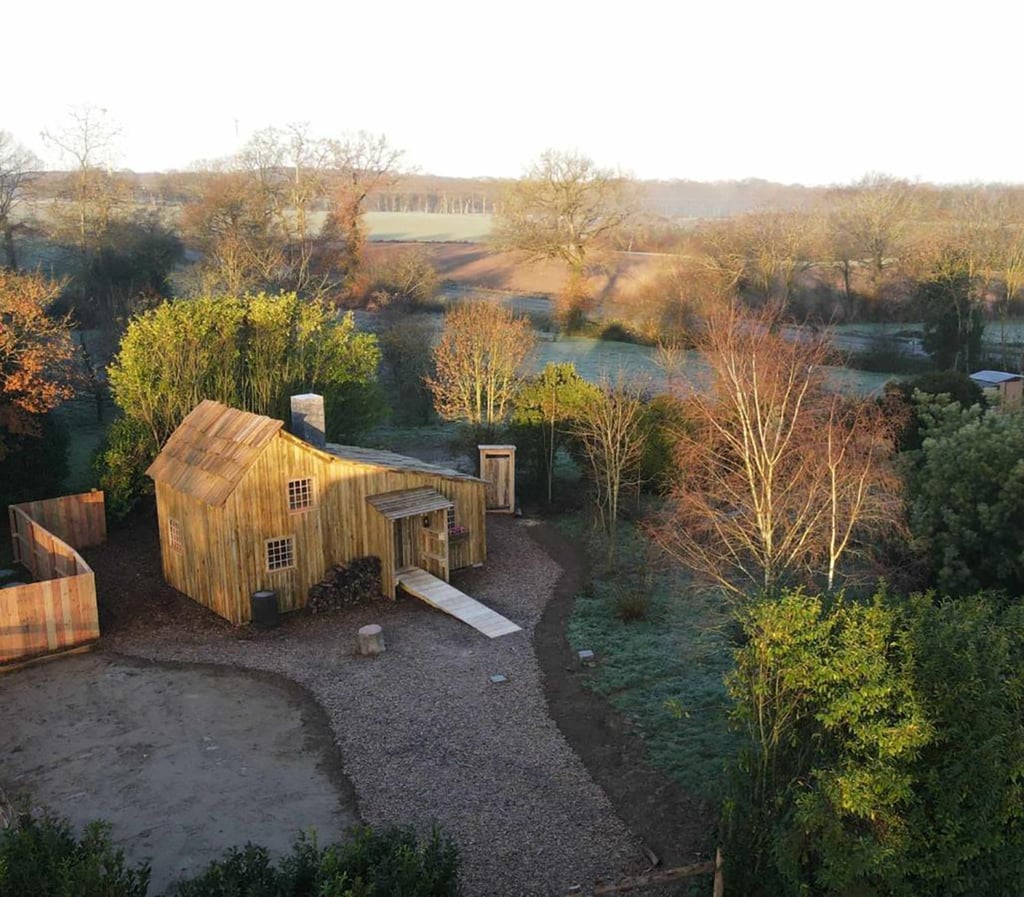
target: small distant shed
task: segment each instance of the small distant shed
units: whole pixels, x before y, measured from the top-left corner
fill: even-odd
[[[970,379],[978,385],[989,400],[996,399],[1001,407],[1008,408],[1020,408],[1024,392],[1024,376],[1003,371],[981,370],[970,375]]]
[[[321,580],[329,566],[369,555],[380,557],[384,594],[394,598],[400,571],[416,567],[447,581],[450,570],[483,564],[486,555],[485,483],[479,478],[391,452],[324,443],[321,449],[285,431],[281,421],[204,400],[183,420],[146,473],[155,481],[164,578],[173,586],[237,625],[251,619],[250,595],[257,590],[275,589],[282,611],[304,607],[310,587]],[[316,428],[317,414],[305,407],[303,422]]]

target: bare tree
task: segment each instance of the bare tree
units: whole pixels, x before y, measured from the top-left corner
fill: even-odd
[[[490,430],[505,419],[511,408],[511,401],[522,378],[522,365],[534,346],[535,338],[528,319],[515,317],[509,309],[486,301],[470,299],[462,302],[446,315],[443,332],[434,352],[436,375],[425,380],[434,397],[435,409],[445,420],[461,420]]]
[[[614,564],[617,542],[617,528],[622,490],[640,482],[640,464],[646,439],[646,431],[643,425],[645,403],[641,385],[621,380],[615,383],[605,378],[597,392],[584,403],[573,423],[573,433],[589,464],[595,490],[595,503],[602,526],[608,538],[608,561]]]
[[[200,194],[196,201],[186,206],[182,219],[183,228],[203,255],[193,292],[208,295],[223,293],[238,295],[262,289],[275,289],[287,286],[287,251],[275,233],[273,210],[267,206],[265,194],[254,188],[252,179],[244,170],[209,173],[203,180]]]
[[[844,209],[842,226],[858,257],[867,265],[873,294],[877,299],[884,279],[891,268],[897,266],[904,247],[914,209],[914,193],[910,184],[885,175],[875,173],[867,175],[853,186],[849,202]]]
[[[116,144],[121,129],[109,119],[105,109],[88,106],[71,108],[63,128],[42,133],[44,141],[58,149],[64,162],[69,168],[57,201],[51,208],[58,236],[67,239],[78,247],[83,269],[117,213],[128,199],[126,184],[113,172]]]
[[[573,302],[583,297],[587,261],[596,248],[611,240],[635,215],[637,206],[636,190],[632,182],[621,174],[597,167],[591,159],[581,155],[550,150],[543,154],[524,177],[509,187],[495,216],[494,248],[522,252],[531,260],[560,259],[569,268],[569,280],[565,291],[571,311]]]
[[[40,160],[29,150],[14,140],[10,133],[0,130],[0,234],[2,234],[6,256],[6,267],[13,272],[18,270],[14,238],[16,223],[13,216],[16,210],[24,201],[26,192],[35,178],[41,165]]]
[[[830,352],[826,341],[788,340],[776,331],[774,315],[768,311],[750,319],[733,307],[711,318],[700,348],[712,374],[711,390],[693,395],[687,408],[695,429],[680,436],[679,479],[664,520],[653,530],[656,538],[670,554],[701,575],[738,595],[751,587],[771,591],[788,581],[812,581],[821,576],[834,587],[842,559],[870,540],[870,535],[898,524],[899,483],[888,466],[891,449],[879,416],[870,414],[866,405],[850,404],[825,390],[821,366]]]
[[[354,271],[360,263],[367,233],[363,216],[367,199],[372,193],[388,188],[397,181],[404,152],[392,147],[385,136],[361,132],[330,142],[330,178],[328,215],[323,228],[323,238],[340,244],[340,260],[350,271]]]

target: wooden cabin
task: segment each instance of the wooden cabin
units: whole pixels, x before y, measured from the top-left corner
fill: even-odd
[[[325,443],[321,449],[285,431],[282,422],[206,400],[200,403],[177,428],[146,473],[155,481],[163,573],[169,584],[237,625],[251,618],[250,595],[257,590],[275,589],[282,612],[304,607],[310,587],[319,582],[331,566],[364,556],[380,557],[384,595],[395,598],[398,571],[419,568],[447,582],[451,570],[483,564],[486,556],[485,483],[479,478],[394,453]]]

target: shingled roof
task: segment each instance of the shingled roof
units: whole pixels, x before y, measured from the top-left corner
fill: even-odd
[[[203,400],[180,424],[146,472],[155,482],[167,484],[178,491],[215,506],[223,504],[261,452],[283,426],[282,421],[228,407],[212,400]]]
[[[263,450],[282,428],[283,423],[268,417],[232,408],[211,400],[203,400],[180,424],[146,472],[153,480],[214,506],[222,505]],[[395,453],[352,446],[327,444],[327,455],[311,446],[310,450],[325,458],[332,455],[342,460],[398,471],[411,471],[453,479],[479,481],[476,477]]]
[[[438,476],[448,479],[484,482],[477,477],[449,468],[423,461],[419,459],[383,450],[329,443],[325,446],[327,452],[343,460],[401,472],[416,472]]]

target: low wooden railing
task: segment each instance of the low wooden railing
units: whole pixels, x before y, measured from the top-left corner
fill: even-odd
[[[103,493],[93,492],[45,501],[8,506],[14,560],[30,571],[36,582],[0,589],[0,664],[79,646],[100,637],[94,573],[75,548],[100,544],[106,536]],[[46,522],[65,537],[60,537],[40,521]]]

